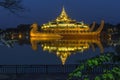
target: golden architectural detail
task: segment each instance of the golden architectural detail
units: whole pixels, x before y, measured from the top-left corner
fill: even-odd
[[[60,15],[60,16],[57,17],[56,22],[60,22],[63,21],[64,22],[73,21],[75,20],[71,20],[71,17],[70,19],[66,12],[64,6],[62,10],[62,11]]]
[[[30,36],[32,37],[36,37],[47,38],[60,38],[63,37],[57,34],[50,33],[48,34],[39,32],[38,29],[38,25],[35,23],[31,25],[31,29],[32,28],[30,32]]]
[[[64,8],[64,6],[61,13],[55,20],[49,22],[42,25],[41,29],[43,32],[50,33],[64,34],[68,33],[72,34],[77,33],[86,32],[90,31],[90,29],[88,25],[83,23],[83,21],[81,22],[77,22],[76,20],[72,20],[67,14]]]

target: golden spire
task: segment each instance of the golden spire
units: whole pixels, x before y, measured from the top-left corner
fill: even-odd
[[[65,10],[64,6],[63,6],[61,14],[57,17],[56,21],[71,21],[71,20],[68,16]]]
[[[61,19],[62,17],[66,17],[67,19],[68,16],[65,10],[64,6],[63,5],[62,11],[60,15]]]

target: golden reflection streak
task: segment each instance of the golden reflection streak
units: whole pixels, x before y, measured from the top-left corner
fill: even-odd
[[[90,44],[94,44],[98,45],[98,46],[100,49],[101,53],[105,52],[104,51],[104,49],[100,41],[100,39],[88,39],[90,38],[86,39],[88,38],[84,39],[62,39],[52,38],[48,38],[44,37],[46,38],[42,38],[38,37],[40,38],[31,37],[30,39],[31,45],[32,43],[32,48],[33,50],[37,50],[38,49],[37,47],[38,43],[41,43],[43,50],[51,52],[56,53],[57,56],[60,57],[62,64],[64,65],[68,57],[73,53],[78,52],[82,52],[90,48]]]

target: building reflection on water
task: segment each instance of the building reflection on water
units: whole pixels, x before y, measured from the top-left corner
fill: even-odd
[[[105,52],[104,51],[103,47],[101,43],[100,38],[96,39],[83,38],[75,39],[60,39],[50,38],[52,39],[48,38],[30,38],[30,40],[32,47],[33,50],[37,50],[38,48],[39,43],[42,47],[43,51],[48,51],[49,53],[53,53],[57,55],[61,60],[62,64],[66,64],[65,63],[67,59],[70,55],[75,54],[78,52],[82,52],[87,50],[91,47],[92,47],[94,51],[95,49],[94,44],[96,44],[99,48],[101,53]]]

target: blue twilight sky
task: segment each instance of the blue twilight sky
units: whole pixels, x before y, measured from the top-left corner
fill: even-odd
[[[52,20],[56,18],[59,14],[60,14],[63,4],[68,14],[72,19],[76,19],[78,21],[83,21],[88,24],[92,23],[94,21],[98,22],[99,24],[102,19],[104,19],[106,23],[107,22],[111,23],[116,24],[120,22],[120,0],[23,0],[22,4],[26,9],[26,11],[24,12],[19,12],[19,14],[23,17],[17,16],[11,13],[7,10],[1,7],[0,8],[0,28],[16,27],[17,25],[22,24],[27,24],[31,23],[36,22],[40,25],[42,25],[42,24]]]

